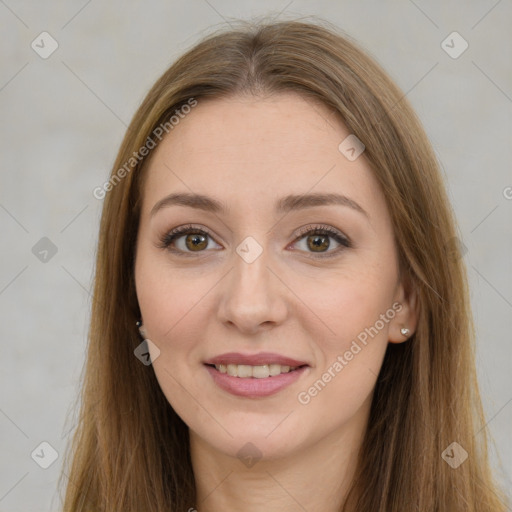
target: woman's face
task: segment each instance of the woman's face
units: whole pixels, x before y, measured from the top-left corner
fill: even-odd
[[[290,92],[269,98],[239,97],[202,101],[162,140],[149,164],[138,235],[135,272],[137,294],[147,338],[160,350],[152,365],[166,399],[190,428],[192,440],[223,454],[242,457],[246,454],[272,458],[294,455],[325,438],[340,439],[363,432],[374,387],[388,342],[405,342],[400,327],[416,328],[412,304],[400,283],[393,229],[385,200],[363,154],[354,160],[359,148],[349,143],[347,127],[327,108]],[[168,233],[177,228],[189,229],[171,238]]]

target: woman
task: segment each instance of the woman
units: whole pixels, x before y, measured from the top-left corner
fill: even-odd
[[[88,355],[79,424],[70,453],[65,511],[171,511],[264,510],[496,512],[506,510],[488,464],[483,414],[475,374],[472,325],[465,272],[456,241],[455,225],[434,155],[417,118],[402,93],[373,60],[326,24],[291,21],[238,28],[209,36],[180,58],[153,86],[129,126],[109,181],[94,194],[105,199],[100,232]]]

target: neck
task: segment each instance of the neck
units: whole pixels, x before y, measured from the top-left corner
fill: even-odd
[[[331,512],[339,511],[344,501],[354,474],[359,450],[366,425],[361,425],[356,429],[353,424],[350,428],[342,428],[333,432],[310,446],[297,450],[292,454],[284,458],[270,460],[264,457],[248,467],[241,460],[218,451],[192,432],[190,434],[192,463],[196,482],[197,496],[196,511],[201,512],[216,512],[242,509],[246,512],[299,511],[314,511]]]

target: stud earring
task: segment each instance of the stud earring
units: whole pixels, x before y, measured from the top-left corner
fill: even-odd
[[[140,334],[145,340],[146,336],[146,332],[144,327],[143,326],[142,321],[138,321],[137,320],[136,325],[138,328]]]
[[[403,336],[408,336],[410,332],[411,331],[407,328],[401,328],[401,330],[400,331]]]

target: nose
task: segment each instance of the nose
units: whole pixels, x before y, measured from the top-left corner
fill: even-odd
[[[290,292],[278,274],[273,268],[268,254],[268,249],[264,249],[258,258],[250,263],[246,261],[235,252],[233,256],[234,267],[223,280],[218,311],[219,320],[223,323],[236,327],[241,333],[252,334],[274,327],[280,324],[286,319],[289,309],[288,299]]]

